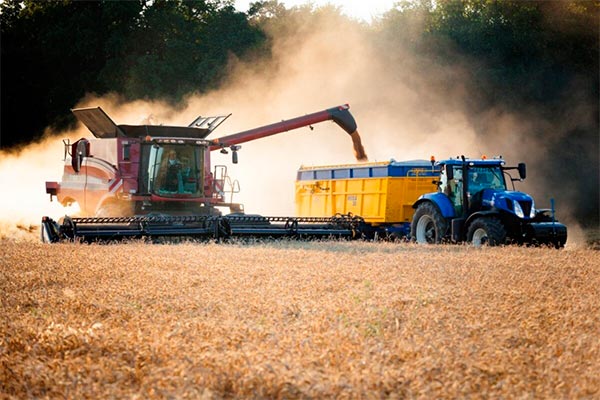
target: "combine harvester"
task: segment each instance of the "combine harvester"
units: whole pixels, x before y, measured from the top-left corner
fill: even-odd
[[[42,218],[42,241],[47,242],[76,239],[81,241],[112,240],[131,238],[175,237],[220,238],[245,235],[277,237],[282,236],[299,236],[322,237],[326,236],[357,237],[360,218],[339,215],[325,218],[266,217],[244,214],[242,204],[232,202],[233,194],[239,191],[239,184],[230,178],[224,165],[211,166],[211,152],[232,153],[232,162],[237,163],[241,143],[330,120],[336,123],[351,136],[357,159],[366,159],[354,119],[347,104],[336,107],[215,139],[206,137],[230,116],[199,117],[188,126],[118,125],[100,108],[74,109],[73,113],[94,135],[94,139],[83,138],[73,143],[65,140],[64,169],[62,182],[46,182],[46,192],[66,206],[75,203],[79,205],[83,217],[64,217],[59,224],[47,216]],[[223,216],[220,209],[229,209],[230,214]]]
[[[503,159],[461,159],[372,163],[299,168],[296,184],[296,217],[269,217],[244,214],[242,205],[230,200],[240,186],[228,176],[226,166],[219,165],[211,169],[210,156],[211,151],[231,152],[235,164],[241,143],[329,120],[333,120],[351,136],[357,160],[366,160],[355,121],[345,105],[212,140],[206,137],[229,116],[199,118],[187,127],[143,125],[117,125],[99,108],[73,110],[78,119],[88,127],[97,139],[81,139],[72,144],[65,142],[65,164],[62,182],[46,182],[46,191],[65,205],[77,202],[86,217],[65,217],[58,223],[47,217],[42,218],[42,241],[49,242],[68,240],[88,241],[162,237],[221,238],[250,236],[310,238],[336,237],[353,238],[412,238],[419,243],[468,242],[493,245],[509,243],[564,246],[567,236],[566,227],[555,221],[554,210],[536,210],[532,197],[524,193],[508,190],[507,183],[526,178],[525,164],[507,168]],[[519,178],[513,179],[507,171],[518,169]],[[230,214],[221,215],[222,208],[229,208]]]

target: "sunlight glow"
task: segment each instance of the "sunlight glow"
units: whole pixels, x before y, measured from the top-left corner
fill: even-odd
[[[328,4],[340,7],[344,15],[369,23],[375,18],[379,17],[386,12],[393,8],[397,0],[372,0],[368,1],[360,0],[316,0],[312,1],[308,0],[280,0],[280,3],[284,4],[286,8],[307,4],[312,4],[316,6],[323,6]],[[239,11],[246,12],[249,8],[250,4],[254,0],[235,0],[235,6]]]

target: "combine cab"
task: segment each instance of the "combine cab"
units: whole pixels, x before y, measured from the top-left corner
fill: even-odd
[[[220,183],[210,169],[209,142],[204,138],[226,117],[213,119],[216,123],[198,126],[194,123],[187,127],[144,125],[140,126],[116,125],[101,108],[73,109],[76,117],[88,127],[96,139],[83,138],[73,143],[65,142],[65,163],[62,182],[46,182],[46,191],[64,205],[76,202],[84,216],[112,217],[154,212],[167,212],[172,213],[196,211],[210,212],[208,208],[199,208],[216,203],[224,203],[223,197],[217,189]]]

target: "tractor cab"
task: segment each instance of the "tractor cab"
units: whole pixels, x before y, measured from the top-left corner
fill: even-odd
[[[438,192],[445,194],[453,205],[456,215],[462,215],[465,208],[471,212],[481,209],[484,191],[506,191],[507,187],[503,169],[504,161],[500,160],[470,160],[466,163],[455,160],[446,160],[440,172],[440,178]]]

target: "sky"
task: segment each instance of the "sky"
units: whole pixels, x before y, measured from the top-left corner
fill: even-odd
[[[311,0],[278,0],[288,8],[304,4],[310,3],[316,6],[320,6],[328,4],[341,7],[342,13],[350,17],[368,22],[371,22],[372,19],[381,15],[392,8],[398,0]],[[245,12],[249,9],[249,4],[256,0],[236,0],[235,5],[238,10]]]

